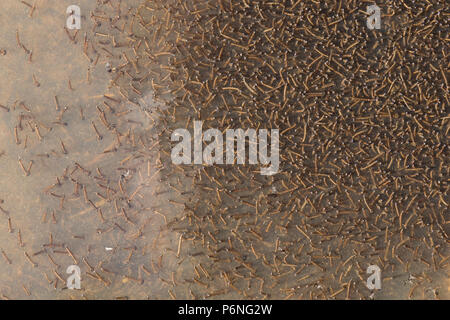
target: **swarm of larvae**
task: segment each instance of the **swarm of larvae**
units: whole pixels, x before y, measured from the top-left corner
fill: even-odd
[[[117,97],[106,96],[92,125],[99,139],[106,135],[114,136],[117,143],[102,152],[108,156],[122,152],[125,158],[120,163],[99,168],[78,163],[67,169],[55,186],[71,184],[82,201],[99,213],[97,230],[101,237],[126,240],[129,247],[121,268],[111,271],[89,249],[81,254],[88,265],[90,259],[100,263],[90,265],[90,276],[109,286],[122,275],[136,282],[136,287],[144,286],[149,279],[160,281],[163,294],[145,292],[151,298],[322,299],[367,299],[374,296],[366,286],[368,265],[381,267],[384,295],[389,297],[399,278],[408,280],[405,298],[441,297],[448,293],[448,210],[449,204],[448,27],[444,1],[377,1],[382,11],[382,29],[373,31],[367,28],[366,2],[339,0],[321,1],[187,0],[148,0],[126,10],[119,0],[98,1],[98,9],[89,16],[95,24],[84,44],[85,54],[93,64],[101,57],[110,60],[111,88],[117,91]],[[235,129],[280,129],[280,171],[272,176],[261,176],[257,165],[172,165],[170,133],[177,128],[192,128],[193,120],[204,120],[204,128]],[[130,122],[124,121],[124,102],[143,112],[153,123],[130,129]],[[163,256],[151,255],[155,245],[142,238],[146,234],[164,232],[172,234]],[[146,230],[149,217],[164,219],[160,230]],[[148,108],[142,100],[148,93],[165,107]],[[153,181],[158,179],[165,191],[148,194],[145,190]],[[155,198],[155,206],[149,209],[141,202],[147,197]],[[145,173],[137,189],[129,186],[141,172]],[[127,265],[137,266],[130,274]],[[165,211],[159,208],[164,201]]]

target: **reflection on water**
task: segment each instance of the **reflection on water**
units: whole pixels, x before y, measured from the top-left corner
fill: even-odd
[[[4,299],[87,299],[252,298],[423,299],[448,298],[447,230],[442,204],[448,202],[447,186],[442,186],[440,203],[436,194],[408,196],[405,204],[396,195],[394,201],[378,191],[387,184],[394,186],[399,180],[379,179],[376,165],[360,183],[345,187],[345,180],[355,172],[343,172],[339,178],[333,168],[317,169],[317,155],[306,150],[303,157],[292,146],[282,151],[282,162],[287,163],[276,176],[264,177],[253,166],[229,167],[174,166],[170,160],[170,133],[174,128],[191,127],[195,119],[206,120],[206,126],[224,129],[240,123],[264,125],[280,124],[287,134],[292,123],[299,126],[285,145],[316,145],[318,151],[340,142],[336,139],[331,143],[309,139],[313,134],[322,139],[324,134],[337,132],[338,127],[325,127],[331,113],[313,118],[302,114],[313,107],[317,100],[294,112],[290,101],[284,115],[273,111],[274,100],[260,98],[279,89],[279,95],[302,100],[288,87],[299,85],[300,79],[314,91],[327,85],[312,71],[310,78],[286,72],[285,90],[269,79],[270,69],[287,63],[288,47],[277,63],[260,63],[261,57],[277,54],[263,43],[264,36],[236,27],[241,22],[252,28],[260,17],[246,14],[246,9],[219,1],[214,8],[199,1],[161,3],[141,0],[105,1],[77,0],[82,10],[82,30],[64,30],[66,8],[73,3],[69,0],[24,2],[8,0],[0,3],[0,21],[4,27],[0,41],[0,142],[0,293]],[[383,290],[374,292],[366,288],[366,267],[372,264],[382,266]],[[298,40],[304,47],[290,61],[301,58],[311,64],[322,58],[319,44],[309,47],[304,38]],[[77,264],[81,269],[81,290],[68,290],[66,268]],[[232,89],[242,83],[240,77],[259,80],[266,84]],[[329,156],[335,161],[352,150],[337,147]],[[338,102],[320,94],[301,92],[302,97]],[[242,53],[243,39],[256,48],[253,53]],[[418,175],[401,192],[415,191]],[[376,158],[363,149],[369,170]],[[259,13],[268,17],[279,10],[267,7]],[[398,229],[401,224],[418,226],[410,233],[409,228]],[[442,172],[448,171],[448,161],[439,167]],[[390,211],[385,213],[377,204],[382,202]],[[354,92],[352,88],[343,91],[364,95],[368,91]],[[215,20],[224,36],[219,39]],[[423,211],[423,204],[431,204],[428,211]],[[324,180],[327,175],[337,188]],[[265,100],[259,110],[254,104]]]

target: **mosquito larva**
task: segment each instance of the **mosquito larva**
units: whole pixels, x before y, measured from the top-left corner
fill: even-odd
[[[94,122],[92,121],[91,123],[94,130],[97,136],[98,141],[99,140],[102,140],[103,138],[103,136],[101,135],[96,127]]]
[[[16,127],[15,125],[14,130],[15,143],[18,145],[21,143],[18,135],[17,125]]]
[[[5,250],[1,250],[2,254],[3,257],[8,264],[12,264],[12,262],[8,257],[4,251]]]
[[[68,153],[64,144],[62,140],[60,138],[60,144],[62,151],[63,154],[67,154]]]
[[[24,251],[24,254],[26,258],[30,263],[33,267],[37,267],[38,265],[34,262],[33,262],[31,258],[26,251],[25,253]]]
[[[13,232],[11,220],[11,218],[8,218],[8,232],[11,233]]]

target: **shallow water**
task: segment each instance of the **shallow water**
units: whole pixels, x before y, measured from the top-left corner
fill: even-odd
[[[217,248],[206,230],[199,227],[197,240],[189,241],[193,231],[185,232],[185,209],[191,205],[195,197],[213,197],[201,187],[215,186],[204,176],[202,183],[195,185],[190,173],[202,170],[197,167],[178,168],[165,162],[170,145],[161,137],[166,125],[160,110],[171,112],[155,95],[151,86],[141,86],[142,96],[136,95],[121,77],[116,87],[111,83],[116,73],[107,71],[106,63],[116,67],[125,61],[122,46],[110,48],[113,58],[107,51],[99,49],[101,41],[126,41],[122,33],[100,26],[94,31],[91,12],[113,18],[115,7],[88,0],[78,0],[76,4],[82,8],[82,28],[72,41],[64,29],[66,19],[65,10],[73,1],[28,0],[36,8],[30,18],[31,8],[19,1],[0,1],[0,20],[3,27],[0,39],[0,49],[6,50],[6,54],[0,57],[0,104],[9,108],[9,112],[0,109],[0,215],[0,248],[4,254],[0,261],[0,294],[6,299],[127,299],[214,298],[318,298],[323,291],[333,298],[346,298],[346,292],[334,296],[338,265],[343,268],[353,265],[352,278],[345,280],[356,289],[348,298],[401,299],[411,298],[422,299],[449,298],[448,262],[439,268],[416,260],[403,266],[385,261],[382,290],[373,293],[363,284],[367,277],[360,265],[380,264],[377,257],[355,257],[358,265],[341,263],[356,252],[350,247],[340,252],[342,256],[325,270],[300,260],[306,267],[298,273],[284,272],[291,268],[283,266],[276,278],[262,263],[255,263],[259,276],[235,278],[234,285],[242,289],[230,290],[223,272],[227,270],[227,263],[211,258]],[[292,243],[299,238],[272,232],[256,245],[255,261],[259,259],[258,252],[274,252],[273,244],[282,238],[280,250],[294,250]],[[81,290],[68,290],[65,283],[67,267],[74,264],[81,267]],[[257,181],[243,181],[240,187],[251,190],[242,197],[252,200]],[[142,0],[121,1],[122,14],[126,17],[128,8],[138,8]],[[418,252],[428,261],[433,261],[427,244]],[[117,35],[117,39],[105,39],[96,33],[110,32]],[[230,206],[232,214],[248,213],[247,209],[240,207],[235,210]],[[85,32],[89,43],[87,53],[83,53]],[[17,36],[26,49],[32,51],[31,58],[17,42]],[[226,209],[229,199],[225,197],[218,207]],[[131,102],[125,100],[120,91],[129,93]],[[214,235],[220,234],[221,222],[217,219],[218,232]],[[261,184],[268,184],[269,179],[260,178]],[[201,215],[198,221],[207,221],[208,217]],[[130,23],[132,15],[122,20]],[[264,295],[260,287],[260,282],[264,283]],[[189,114],[179,123],[185,123]]]

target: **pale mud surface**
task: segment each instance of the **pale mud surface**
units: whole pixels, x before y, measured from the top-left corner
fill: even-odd
[[[65,10],[73,1],[36,1],[36,8],[30,19],[30,8],[18,1],[9,0],[0,2],[0,20],[3,26],[0,47],[7,52],[0,60],[0,101],[11,111],[0,110],[0,195],[2,210],[0,228],[0,247],[8,258],[1,257],[0,267],[0,293],[6,298],[54,299],[79,298],[97,299],[122,297],[135,298],[167,298],[173,272],[180,272],[174,265],[174,260],[167,248],[177,247],[178,235],[168,233],[160,228],[171,215],[156,214],[153,210],[175,214],[179,208],[167,204],[167,188],[157,182],[161,177],[157,167],[158,145],[154,146],[156,134],[148,131],[154,121],[133,105],[108,102],[119,110],[133,109],[126,117],[126,131],[130,128],[147,139],[149,152],[140,155],[137,147],[127,147],[123,136],[120,150],[109,153],[102,152],[118,145],[116,136],[108,132],[97,116],[96,106],[104,101],[103,94],[117,95],[107,88],[110,78],[105,67],[106,61],[100,59],[95,67],[83,53],[83,34],[92,27],[91,20],[86,18],[97,2],[88,0],[76,2],[83,8],[82,29],[73,43],[63,29],[66,19]],[[140,207],[126,208],[129,222],[122,216],[120,208],[117,213],[112,202],[106,201],[94,193],[99,192],[105,197],[107,191],[96,186],[94,175],[98,176],[97,167],[106,178],[116,179],[109,185],[118,192],[120,173],[127,179],[126,190],[130,196],[140,184],[142,191],[133,197],[140,200]],[[73,172],[76,163],[93,172],[90,177],[80,169],[71,176],[87,187],[88,198],[103,212],[104,224],[94,208],[85,201],[82,187],[75,193],[75,184],[68,178],[62,177],[66,168]],[[66,268],[76,262],[80,266],[82,274],[82,290],[67,290],[61,279],[67,279]],[[18,46],[16,38],[17,29],[20,41],[32,54],[31,63],[24,49]],[[86,274],[90,269],[83,258],[99,273],[98,280]],[[33,162],[29,176],[21,169],[18,159],[27,167]],[[14,129],[22,115],[21,127],[17,131],[19,145],[15,139]],[[93,120],[103,139],[98,139],[92,126]],[[154,103],[151,97],[146,97],[146,105],[150,109]],[[46,189],[56,182],[58,176],[61,184],[50,190]],[[60,111],[56,110],[54,96],[57,96]],[[71,259],[65,247],[69,248],[76,260]],[[130,165],[133,169],[116,169]],[[143,264],[150,274],[142,272]],[[119,224],[124,231],[115,227],[114,223]],[[30,256],[34,266],[28,260],[25,253]],[[129,165],[139,156],[141,160]],[[12,227],[9,233],[8,216]],[[23,244],[19,243],[19,231]],[[137,237],[140,228],[143,234]],[[65,197],[61,207],[61,196]],[[158,278],[166,279],[166,284]],[[34,82],[33,74],[39,85]],[[37,124],[40,137],[36,131]]]
[[[97,5],[96,1],[87,0],[71,1],[37,0],[33,16],[29,16],[30,8],[19,1],[5,0],[0,2],[0,22],[2,26],[0,49],[6,50],[6,55],[0,57],[0,103],[11,110],[0,110],[0,247],[4,256],[0,258],[0,293],[4,299],[102,299],[125,298],[135,299],[204,298],[209,296],[191,291],[200,261],[212,268],[214,264],[202,251],[197,255],[185,239],[179,247],[180,234],[166,226],[182,216],[183,203],[195,192],[188,181],[179,182],[177,175],[167,176],[161,173],[158,118],[147,113],[158,104],[148,89],[138,104],[124,103],[116,88],[110,86],[111,76],[105,68],[108,58],[90,59],[83,54],[83,39],[85,31],[91,36],[92,21],[88,16]],[[449,298],[448,270],[435,272],[431,266],[424,272],[424,264],[417,263],[383,281],[383,289],[371,296],[376,299],[405,299],[409,297],[419,299]],[[82,28],[73,42],[63,29],[66,19],[65,10],[71,3],[82,7]],[[119,136],[102,123],[97,107],[107,111],[104,101],[119,113],[130,109],[129,114],[113,120],[120,132]],[[66,267],[73,264],[80,265],[82,290],[66,290]],[[236,290],[220,294],[224,279],[214,274],[218,295],[212,298],[243,298]],[[306,286],[310,279],[329,278],[315,269],[308,280],[296,282],[299,287]],[[284,287],[279,285],[276,289],[265,288],[268,297],[278,298]],[[18,47],[16,36],[17,30],[21,43],[33,53],[31,61],[23,48]],[[371,292],[362,285],[360,295],[351,296],[370,298]],[[283,278],[285,288],[290,288],[294,279]],[[141,1],[122,1],[136,8]],[[260,287],[258,278],[247,287]],[[96,137],[92,120],[103,138]],[[123,102],[103,98],[105,93]],[[184,191],[170,186],[185,185]],[[61,109],[56,111],[55,96]],[[375,258],[365,264],[379,263]],[[207,291],[214,292],[214,284]],[[419,279],[410,274],[421,274]],[[86,199],[82,186],[86,187]]]

